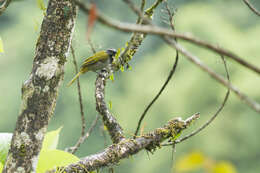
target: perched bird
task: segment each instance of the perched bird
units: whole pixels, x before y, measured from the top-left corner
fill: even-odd
[[[82,65],[81,64],[80,70],[75,76],[67,85],[68,86],[70,86],[80,75],[85,73],[89,71],[93,71],[95,72],[99,70],[101,70],[108,67],[108,66],[112,64],[114,57],[117,52],[116,49],[109,49],[105,51],[101,51],[94,54],[94,55],[87,58],[85,60]]]

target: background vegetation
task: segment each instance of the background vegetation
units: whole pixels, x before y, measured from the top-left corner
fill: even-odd
[[[216,161],[226,160],[232,163],[238,172],[256,173],[260,171],[260,140],[258,133],[260,129],[259,122],[259,115],[231,94],[229,101],[219,117],[204,131],[197,136],[177,146],[172,160],[171,147],[164,147],[148,157],[146,152],[142,152],[132,158],[123,161],[120,165],[115,167],[115,172],[147,172],[151,173],[162,172],[171,172],[176,163],[183,155],[196,151]],[[259,47],[260,23],[258,18],[240,1],[231,0],[183,1],[168,1],[177,11],[175,18],[176,30],[182,32],[188,32],[203,39],[220,45],[240,55],[250,62],[259,65]],[[13,2],[4,14],[0,16],[0,35],[4,43],[5,54],[0,54],[0,118],[0,132],[13,132],[20,105],[21,85],[27,79],[31,69],[34,52],[35,44],[39,34],[39,28],[43,15],[33,0]],[[149,36],[145,41],[131,63],[133,69],[115,74],[115,81],[107,84],[107,101],[112,101],[112,111],[129,136],[133,134],[139,117],[147,104],[154,96],[165,80],[174,60],[175,52],[155,36]],[[179,65],[174,77],[163,94],[150,111],[146,117],[144,131],[148,131],[163,124],[168,120],[176,116],[186,117],[196,112],[201,112],[201,119],[194,125],[194,129],[209,118],[217,109],[225,95],[225,88],[223,87],[181,56]],[[48,129],[53,130],[63,126],[59,147],[61,149],[74,145],[80,134],[81,125],[76,85],[67,89],[66,84],[74,74],[71,56],[66,65],[65,81],[60,90],[55,115]],[[231,82],[260,103],[260,80],[257,75],[228,60],[231,77]],[[122,47],[130,35],[113,30],[97,23],[91,37],[97,50]],[[88,127],[96,115],[94,97],[94,89],[95,73],[88,73],[80,78]],[[123,21],[135,22],[135,16],[123,2],[114,0],[109,1],[97,0],[97,7],[108,15]],[[79,63],[92,53],[90,47],[85,39],[86,25],[86,15],[79,13],[73,43]],[[77,153],[79,157],[98,152],[104,148],[104,139],[100,121],[91,136],[81,147]],[[219,73],[225,74],[221,60],[218,56],[200,48],[185,44],[188,48]],[[157,22],[165,26],[161,19],[165,14],[156,12],[155,17]],[[256,7],[260,7],[260,3],[252,0]],[[205,172],[198,168],[197,172]],[[111,143],[107,137],[107,144]]]

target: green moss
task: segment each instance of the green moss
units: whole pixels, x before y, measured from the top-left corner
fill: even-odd
[[[20,148],[19,149],[19,156],[24,157],[26,154],[26,149],[25,144],[21,144]]]

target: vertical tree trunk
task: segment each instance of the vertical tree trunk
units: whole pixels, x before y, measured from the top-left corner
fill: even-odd
[[[29,78],[22,87],[22,101],[21,108],[12,140],[9,152],[3,172],[5,173],[18,172],[35,172],[37,164],[38,157],[50,118],[52,117],[56,102],[59,86],[63,79],[64,73],[64,64],[69,53],[69,49],[76,17],[76,8],[73,0],[49,0],[47,11],[42,23],[40,35],[36,47],[36,51],[32,71]]]

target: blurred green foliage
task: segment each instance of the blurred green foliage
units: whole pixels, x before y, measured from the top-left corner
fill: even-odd
[[[260,139],[258,135],[260,129],[258,125],[259,115],[244,104],[232,93],[227,105],[217,119],[206,129],[197,136],[177,146],[177,150],[172,161],[171,147],[166,147],[159,150],[153,155],[147,156],[145,150],[129,159],[122,161],[119,166],[115,166],[115,171],[128,173],[133,172],[171,172],[176,160],[182,155],[188,153],[194,149],[199,150],[215,160],[229,160],[239,172],[255,173],[260,171]],[[177,11],[175,18],[176,30],[180,32],[188,32],[203,39],[233,51],[240,55],[248,61],[258,66],[260,65],[259,54],[260,41],[259,43],[260,27],[259,19],[240,1],[231,0],[183,1],[178,0],[169,2]],[[39,26],[43,16],[35,1],[20,1],[11,4],[0,18],[0,35],[4,43],[5,53],[0,55],[0,118],[0,132],[13,132],[19,110],[21,97],[21,85],[28,77],[31,70],[36,40],[39,35]],[[132,69],[116,73],[114,82],[109,81],[107,86],[106,95],[107,102],[111,101],[113,105],[112,111],[124,129],[128,136],[133,135],[138,119],[145,107],[158,91],[165,80],[174,61],[175,51],[162,42],[160,38],[153,36],[148,36],[131,62]],[[213,114],[224,98],[226,89],[191,63],[181,56],[179,66],[172,80],[160,98],[148,113],[144,121],[146,132],[162,125],[174,116],[180,116],[185,118],[196,112],[201,112],[201,118],[189,131],[199,126]],[[72,59],[70,56],[66,65],[64,82],[60,89],[57,105],[54,116],[50,123],[49,131],[63,126],[60,142],[58,148],[62,149],[74,145],[80,134],[81,124],[76,84],[67,89],[66,84],[74,74]],[[228,61],[232,83],[238,87],[252,98],[260,102],[260,77],[232,61]],[[97,23],[92,34],[92,40],[97,50],[123,47],[126,41],[130,38],[130,34],[120,32]],[[82,86],[83,100],[88,128],[96,115],[94,93],[95,73],[88,73],[80,78]],[[122,21],[135,22],[135,15],[123,2],[114,0],[108,1],[98,0],[97,5],[99,9],[108,15]],[[73,43],[79,63],[83,61],[85,57],[91,55],[90,47],[85,39],[86,29],[86,16],[79,12]],[[104,138],[101,132],[102,127],[100,122],[91,135],[76,154],[80,157],[100,151],[104,148]],[[224,69],[221,59],[215,54],[185,42],[181,42],[191,51],[220,74],[224,75]],[[154,17],[157,24],[166,27],[161,18],[167,16],[158,9]],[[259,6],[256,0],[251,2]],[[108,135],[106,141],[110,143]]]

